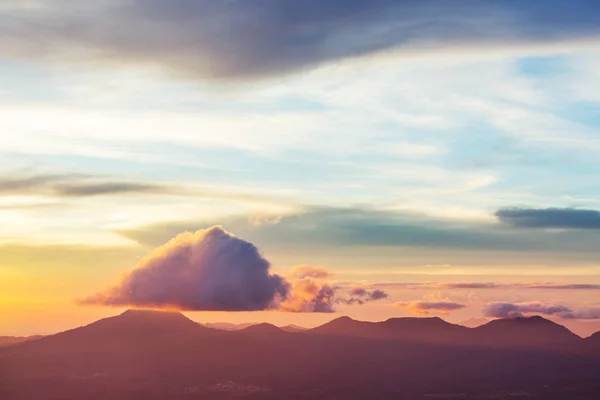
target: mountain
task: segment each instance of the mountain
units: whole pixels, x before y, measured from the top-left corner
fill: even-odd
[[[392,318],[382,322],[367,322],[354,320],[348,317],[341,317],[330,322],[318,327],[309,330],[311,333],[346,336],[386,339],[398,339],[431,342],[453,342],[459,339],[462,333],[469,329],[458,325],[451,324],[437,317],[429,318]]]
[[[241,330],[241,332],[247,333],[260,334],[271,334],[284,333],[284,330],[274,325],[266,323],[261,323],[259,324],[252,325]]]
[[[395,318],[389,319],[381,323],[378,323],[393,333],[394,337],[397,338],[438,342],[454,342],[466,336],[468,329],[462,326],[449,323],[438,317],[430,318]]]
[[[268,323],[233,332],[205,328],[178,313],[129,311],[120,315],[98,321],[92,324],[37,340],[0,348],[0,400],[150,399],[229,399],[242,394],[249,394],[251,399],[306,398],[317,400],[340,398],[354,399],[493,398],[513,398],[512,393],[529,393],[528,399],[553,399],[574,398],[595,400],[600,389],[600,354],[575,352],[567,354],[550,350],[519,347],[472,346],[472,329],[446,323],[438,318],[396,318],[381,322],[363,322],[344,317],[304,333],[288,334]],[[540,323],[545,329],[534,329],[540,335],[553,334],[555,328],[535,319],[531,321],[494,321],[492,331],[513,334],[515,329],[525,332],[519,324]],[[453,339],[442,343],[444,337]]]
[[[470,328],[475,328],[483,325],[488,323],[490,321],[486,318],[482,317],[480,318],[476,318],[475,317],[459,322],[458,325],[464,326]]]
[[[222,322],[216,322],[214,323],[200,323],[202,326],[214,329],[230,331],[234,331],[243,329],[253,325],[255,325],[255,323],[244,323],[238,324]]]
[[[491,321],[484,325],[472,329],[474,333],[473,337],[474,343],[492,346],[521,346],[574,345],[581,342],[581,338],[573,333],[565,327],[539,316],[505,319],[498,319]]]
[[[289,325],[281,327],[279,328],[287,332],[302,332],[307,331],[307,328],[291,324],[292,325]]]
[[[320,326],[307,330],[307,332],[313,333],[324,334],[348,336],[362,336],[367,337],[372,336],[376,337],[378,332],[375,328],[374,323],[361,321],[358,321],[346,316],[342,316]]]
[[[392,318],[382,322],[369,322],[357,321],[347,317],[342,317],[308,331],[314,333],[331,335],[386,339],[399,339],[434,343],[457,344],[476,346],[508,347],[513,346],[551,346],[576,345],[581,343],[581,338],[573,333],[563,326],[541,317],[537,316],[526,318],[502,319],[490,321],[485,324],[475,328],[468,328],[464,326],[449,323],[440,318]]]
[[[35,340],[39,339],[43,337],[42,335],[37,335],[33,336],[20,337],[8,336],[0,336],[0,347],[8,346],[21,343],[28,341]]]
[[[250,327],[261,324],[255,323],[242,323],[238,324],[222,322],[217,322],[215,323],[200,323],[202,326],[214,329],[230,331],[234,331],[243,330]],[[298,332],[305,331],[308,329],[306,328],[294,325],[288,325],[279,328],[282,330],[288,332]]]
[[[596,351],[600,353],[600,331],[595,333],[589,337],[585,339],[585,343],[586,349],[590,349],[594,351]]]
[[[586,338],[599,331],[600,331],[600,321],[585,321],[573,319],[554,318],[550,318],[552,321],[564,326],[571,331],[581,337]]]
[[[195,337],[212,333],[214,330],[201,326],[178,312],[172,312],[141,310],[129,310],[117,316],[106,318],[85,326],[21,344],[21,346],[29,346],[33,348],[39,348],[44,352],[64,352],[70,354],[74,354],[81,351],[89,352],[90,343],[94,343],[94,350],[102,350],[116,353],[128,351],[132,345],[137,349],[185,340]]]

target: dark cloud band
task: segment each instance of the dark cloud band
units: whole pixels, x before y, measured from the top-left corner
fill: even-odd
[[[557,304],[551,304],[538,301],[531,301],[533,302],[515,303],[497,302],[487,304],[482,311],[486,317],[501,318],[519,318],[527,315],[538,314],[557,316],[566,319],[576,319],[589,320],[600,319],[600,307],[592,307],[582,308],[575,310],[573,308]]]
[[[571,229],[600,229],[600,211],[594,210],[563,208],[530,209],[524,208],[505,208],[499,210],[495,213],[496,217],[502,222],[514,227],[521,228]]]
[[[516,43],[544,43],[558,40],[596,37],[600,28],[600,7],[597,1],[588,0],[570,1],[557,0],[543,1],[491,0],[485,2],[470,0],[456,2],[441,0],[402,1],[388,0],[243,0],[223,1],[201,0],[103,0],[77,3],[63,0],[47,0],[41,8],[12,7],[0,15],[0,50],[6,55],[69,62],[93,58],[108,61],[152,64],[160,66],[174,74],[194,79],[244,79],[288,73],[328,62],[390,49],[430,51],[441,47],[504,46]]]

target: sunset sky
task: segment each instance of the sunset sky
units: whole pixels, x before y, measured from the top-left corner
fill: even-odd
[[[196,321],[267,322],[313,326],[345,314],[364,321],[416,315],[440,316],[454,323],[470,318],[539,314],[569,323],[600,321],[600,10],[597,1],[580,1],[567,10],[559,2],[467,1],[452,6],[446,1],[308,1],[108,0],[73,2],[66,0],[5,0],[0,3],[0,336],[51,333],[75,327],[141,304],[119,295],[114,308],[95,297],[137,278],[128,271],[157,263],[165,278],[157,281],[158,293],[184,290],[172,285],[166,258],[182,240],[191,248],[215,251],[206,237],[214,231],[227,248],[258,249],[271,274],[289,284],[289,293],[299,293],[301,280],[336,291],[327,313],[288,302],[260,307],[262,311],[210,311],[194,302],[185,313]],[[249,257],[220,253],[208,263],[246,263]],[[181,236],[168,246],[154,250],[183,232],[198,232],[194,238]],[[384,298],[368,298],[376,289],[385,293]]]

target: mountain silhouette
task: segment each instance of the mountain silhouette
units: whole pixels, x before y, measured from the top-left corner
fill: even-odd
[[[600,331],[585,339],[585,343],[586,349],[596,352],[600,354]]]
[[[223,322],[216,322],[212,323],[208,322],[201,322],[200,325],[210,328],[214,329],[230,331],[234,331],[243,329],[253,325],[255,325],[255,323],[244,323],[238,324]]]
[[[41,338],[45,336],[41,335],[34,335],[32,336],[0,336],[0,347],[8,346],[25,342],[33,340],[37,340]]]
[[[510,393],[525,391],[534,399],[552,399],[571,398],[595,399],[600,385],[600,354],[576,349],[570,353],[522,345],[531,341],[558,343],[574,340],[586,348],[599,340],[597,335],[584,340],[541,318],[493,321],[481,328],[472,329],[450,324],[438,318],[394,318],[381,322],[364,322],[342,317],[305,332],[289,334],[270,324],[261,324],[234,332],[206,328],[178,313],[143,311],[128,311],[120,315],[98,321],[89,325],[33,341],[0,348],[0,398],[4,400],[47,399],[184,399],[195,398],[216,399],[229,398],[221,390],[231,390],[237,394],[252,394],[252,399],[300,398],[323,399],[340,398],[359,399],[424,398],[426,394],[473,393],[472,398],[511,398]],[[478,337],[490,341],[492,345],[477,343]],[[495,345],[496,341],[503,342],[502,348]],[[527,340],[517,340],[521,335]]]
[[[251,325],[251,326],[241,329],[240,332],[250,333],[257,334],[273,334],[282,333],[285,331],[280,328],[274,325],[266,323],[261,323],[259,324]]]
[[[204,327],[189,319],[179,312],[140,310],[128,310],[121,314],[113,317],[102,319],[88,325],[49,336],[37,340],[24,343],[20,346],[30,346],[44,353],[63,353],[64,355],[95,352],[104,352],[108,354],[124,355],[134,350],[139,351],[145,351],[145,349],[163,345],[171,345],[209,334],[213,334],[214,330]]]
[[[458,340],[461,334],[468,330],[468,328],[451,324],[437,317],[427,318],[391,318],[382,322],[367,322],[354,320],[345,316],[336,319],[323,325],[309,330],[313,333],[334,335],[386,339],[398,339],[433,342],[452,342]]]
[[[573,345],[581,342],[581,338],[563,326],[539,316],[533,316],[531,317],[524,317],[493,320],[484,325],[472,329],[474,334],[472,337],[475,343],[496,346],[522,346]]]
[[[307,328],[296,325],[290,324],[292,325],[287,325],[279,328],[287,332],[303,332],[307,330]]]

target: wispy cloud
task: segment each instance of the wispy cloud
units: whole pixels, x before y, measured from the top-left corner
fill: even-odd
[[[413,301],[409,302],[399,302],[395,303],[396,307],[403,309],[414,314],[419,314],[426,315],[434,313],[445,315],[449,314],[450,312],[462,309],[466,307],[466,305],[450,301]]]
[[[17,175],[13,177],[0,179],[0,195],[9,196],[28,195],[32,195],[56,197],[83,197],[104,196],[128,194],[174,194],[180,191],[176,188],[168,185],[149,183],[113,180],[115,181],[105,180],[79,175],[28,175],[20,176]]]
[[[551,290],[582,290],[586,291],[591,290],[600,290],[600,284],[587,284],[583,283],[575,284],[545,283],[506,283],[484,282],[460,282],[440,283],[430,282],[424,283],[384,282],[370,284],[374,287],[421,290],[430,289],[510,289],[528,289]]]

